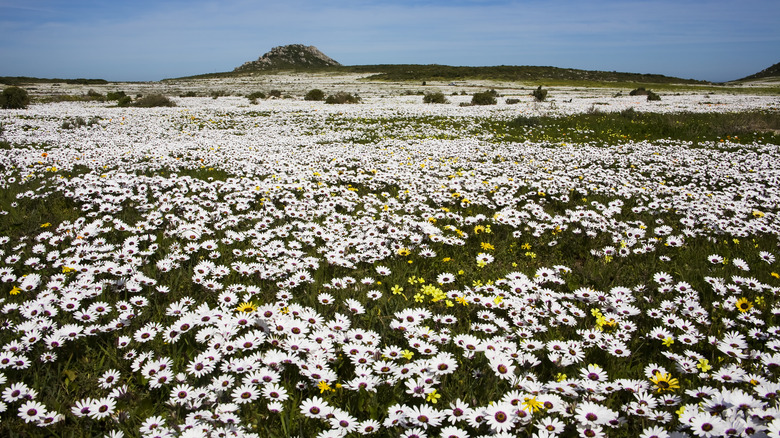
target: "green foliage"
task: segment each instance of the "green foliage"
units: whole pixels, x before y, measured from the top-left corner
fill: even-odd
[[[313,89],[308,91],[304,97],[304,100],[309,101],[321,101],[325,100],[325,94],[322,90],[318,89]]]
[[[633,90],[628,94],[631,96],[646,95],[650,92],[643,87],[640,87]]]
[[[719,141],[727,139],[733,142],[750,143],[759,139],[769,142],[776,142],[780,137],[775,132],[780,129],[780,113],[771,111],[758,111],[731,113],[642,113],[630,108],[619,113],[584,113],[563,117],[535,117],[521,116],[508,123],[502,122],[486,123],[485,130],[495,130],[497,138],[507,141],[539,141],[599,144],[610,145],[633,141],[668,139],[697,143],[705,141]]]
[[[281,98],[282,96],[282,91],[277,89],[275,89],[270,91],[269,91],[268,95],[270,96],[268,97]]]
[[[258,99],[264,99],[266,98],[266,94],[260,91],[256,91],[246,96],[252,104],[256,104]]]
[[[497,104],[496,96],[496,92],[493,90],[477,93],[475,93],[472,97],[471,105],[493,105]]]
[[[652,91],[648,91],[647,98],[648,101],[660,101],[661,99],[661,97],[659,95]]]
[[[520,102],[520,100],[516,98],[507,98],[505,102],[505,103],[509,105],[516,104]]]
[[[117,101],[126,96],[125,92],[123,91],[117,91],[113,92],[107,92],[105,98],[108,101]]]
[[[100,119],[97,117],[92,117],[87,122],[84,118],[79,116],[74,119],[67,119],[62,123],[61,128],[64,129],[73,129],[83,127],[90,127],[96,124],[98,124]]]
[[[153,107],[173,107],[177,105],[167,97],[159,94],[150,94],[152,95],[145,96],[138,99],[133,103],[133,106],[138,107],[148,108]]]
[[[29,96],[26,90],[19,87],[14,86],[5,88],[0,96],[0,107],[4,109],[23,109],[27,107],[30,101]]]
[[[449,101],[442,92],[429,92],[424,94],[423,101],[424,103],[428,103],[443,104],[449,103]]]
[[[361,99],[357,96],[346,92],[338,92],[332,95],[329,95],[325,101],[325,103],[330,104],[354,104],[359,103]]]
[[[541,89],[543,88],[540,85],[537,89],[532,92],[532,96],[534,97],[537,102],[542,102],[546,100],[549,91]]]
[[[127,107],[131,106],[132,102],[132,98],[129,96],[124,96],[120,97],[117,101],[117,106],[120,107]]]

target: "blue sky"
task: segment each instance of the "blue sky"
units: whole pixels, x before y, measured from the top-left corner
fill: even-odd
[[[84,77],[123,81],[143,81],[231,70],[247,61],[255,59],[275,46],[298,43],[315,46],[344,65],[369,64],[530,65],[658,74],[714,81],[738,79],[780,62],[780,1],[776,0],[614,0],[600,1],[578,0],[426,0],[420,1],[346,0],[291,0],[276,2],[239,0],[124,0],[116,1],[80,0],[0,0],[0,76],[25,76],[71,78]]]

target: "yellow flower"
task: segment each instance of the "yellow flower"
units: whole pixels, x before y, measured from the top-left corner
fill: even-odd
[[[504,299],[500,296],[496,296],[493,301],[496,305],[500,304],[503,300]]]
[[[411,252],[409,249],[405,248],[400,248],[397,252],[398,255],[403,256],[408,256]]]
[[[468,306],[468,301],[463,297],[458,297],[457,296],[456,301],[464,306]]]
[[[424,296],[418,293],[414,295],[414,298],[415,302],[423,302],[424,300]]]
[[[537,411],[543,409],[544,405],[540,402],[534,397],[525,397],[522,406],[532,413],[532,414]]]
[[[481,248],[484,250],[495,250],[494,246],[492,244],[485,242],[481,242]]]
[[[567,379],[567,375],[566,374],[558,373],[556,377],[556,381],[559,382],[560,382]]]
[[[409,360],[413,357],[414,353],[408,350],[404,350],[401,354],[405,359]]]
[[[670,373],[666,373],[656,372],[653,378],[649,380],[656,385],[656,391],[659,392],[669,391],[673,391],[680,388],[679,382],[677,378],[672,378]]]
[[[41,224],[40,227],[43,228],[50,227],[51,225],[51,224],[47,222],[48,223]]]
[[[742,297],[737,301],[736,306],[737,310],[738,310],[742,313],[744,313],[750,310],[753,306],[751,302],[744,297]]]
[[[257,307],[254,303],[250,301],[251,302],[244,302],[240,304],[239,305],[234,311],[237,312],[249,313],[254,312],[257,308]]]
[[[402,286],[396,285],[391,288],[391,292],[395,295],[401,294],[403,290]]]
[[[436,404],[441,396],[442,395],[438,394],[436,390],[434,389],[426,398],[427,401],[433,403],[431,404]]]
[[[770,275],[775,278],[778,279],[780,279],[780,274],[776,273],[777,272],[772,272]]]
[[[478,225],[474,227],[474,233],[475,235],[485,231],[485,227],[482,225]]]
[[[759,218],[764,217],[765,214],[763,212],[756,210],[755,209],[752,213],[752,214],[755,218]]]
[[[671,336],[663,339],[663,345],[667,347],[671,346],[674,342],[674,340]]]
[[[697,369],[698,367],[701,371],[706,373],[708,371],[712,368],[709,364],[709,361],[706,359],[700,359],[698,364],[697,365]]]
[[[330,391],[335,392],[335,390],[331,388],[331,386],[325,381],[320,381],[318,384],[318,389],[319,387],[321,393],[325,392],[326,391]]]
[[[442,259],[442,262],[447,262],[451,261],[451,258],[450,257],[446,257]]]
[[[62,273],[69,273],[75,271],[75,269],[67,266],[63,266],[62,269]]]
[[[11,295],[15,295],[19,294],[22,290],[19,287],[15,286],[14,286],[10,292]]]
[[[528,243],[526,243],[522,245],[521,248],[525,250],[529,250],[531,249],[531,245]]]

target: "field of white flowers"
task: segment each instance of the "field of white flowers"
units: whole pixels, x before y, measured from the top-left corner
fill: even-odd
[[[552,132],[521,142],[485,125],[525,117],[603,111],[672,112],[778,111],[779,97],[727,93],[666,95],[660,103],[602,90],[553,89],[554,102],[539,102],[515,89],[518,104],[461,107],[471,96],[451,95],[449,105],[422,104],[422,96],[363,91],[360,105],[330,105],[293,98],[250,101],[241,97],[173,97],[174,108],[119,108],[108,102],[42,103],[0,113],[0,279],[0,430],[3,436],[206,437],[238,436],[547,437],[780,437],[780,253],[780,144],[729,138],[694,143],[672,139],[650,141],[619,137],[611,144],[569,142]],[[68,124],[79,117],[90,122],[82,127]]]

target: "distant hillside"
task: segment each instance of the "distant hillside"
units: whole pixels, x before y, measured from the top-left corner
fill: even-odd
[[[594,71],[544,66],[493,66],[483,67],[433,65],[371,65],[342,67],[353,72],[377,73],[367,79],[388,80],[445,80],[486,79],[515,81],[520,80],[534,80],[592,81],[615,82],[695,84],[706,84],[710,82],[672,77],[656,74],[623,73],[619,72]]]
[[[324,54],[314,46],[307,46],[300,44],[287,45],[275,47],[256,60],[245,63],[233,70],[237,72],[259,70],[290,69],[291,68],[317,68],[335,66],[340,66],[341,64]]]
[[[59,79],[55,78],[51,79],[47,78],[41,78],[17,76],[0,76],[0,84],[15,85],[41,83],[61,83],[81,85],[92,85],[107,84],[108,81],[101,79],[86,79],[82,78],[76,79]]]
[[[762,79],[772,77],[780,77],[780,63],[777,63],[759,72],[741,79],[739,81],[749,80]]]

